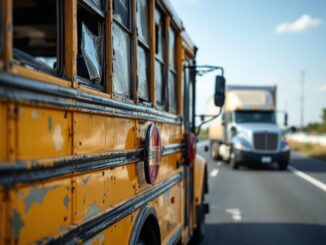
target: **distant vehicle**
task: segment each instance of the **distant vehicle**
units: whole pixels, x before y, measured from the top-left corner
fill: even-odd
[[[222,117],[221,123],[215,121],[208,129],[208,135],[210,139],[210,149],[211,157],[216,160],[221,159],[229,161],[233,169],[237,169],[241,165],[259,164],[263,165],[277,162],[281,170],[286,170],[289,162],[290,150],[289,146],[282,136],[282,132],[276,123],[276,86],[226,86],[226,95],[225,108]],[[284,120],[287,121],[287,115]]]

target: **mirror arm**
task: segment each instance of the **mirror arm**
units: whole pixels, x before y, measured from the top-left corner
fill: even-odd
[[[219,117],[222,111],[222,107],[220,107],[218,112],[217,114],[212,116],[210,114],[209,116],[213,117],[209,119],[200,123],[197,129],[195,129],[195,135],[198,136],[201,130],[201,128],[203,125],[212,121],[218,117]],[[199,116],[201,116],[200,114]]]
[[[202,76],[208,73],[212,72],[216,70],[220,70],[221,72],[221,76],[225,77],[224,76],[224,68],[219,66],[202,65],[196,65],[192,66],[186,66],[184,67],[190,69],[194,68],[196,72],[196,73],[198,76]]]

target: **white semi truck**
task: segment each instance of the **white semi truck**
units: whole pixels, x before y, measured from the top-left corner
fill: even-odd
[[[210,151],[212,158],[216,160],[222,159],[230,163],[233,169],[237,169],[240,165],[267,164],[278,163],[279,168],[284,171],[287,167],[289,162],[290,152],[289,146],[282,136],[282,131],[276,123],[276,86],[226,86],[225,101],[225,106],[221,120],[213,122],[208,129],[208,135],[210,139]],[[287,115],[285,119],[287,122]]]

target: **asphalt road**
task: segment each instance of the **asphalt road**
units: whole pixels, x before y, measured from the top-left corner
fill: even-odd
[[[210,194],[205,197],[210,204],[210,213],[206,215],[205,236],[202,244],[262,245],[275,244],[279,245],[286,244],[307,244],[311,245],[326,244],[326,163],[318,160],[302,157],[297,154],[292,154],[290,168],[286,171],[279,171],[276,165],[254,168],[241,167],[237,170],[233,170],[226,163],[213,161],[204,150],[204,145],[202,141],[198,146],[198,152],[208,160],[208,169]]]

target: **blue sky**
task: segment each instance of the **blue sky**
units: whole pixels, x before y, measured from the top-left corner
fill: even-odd
[[[326,108],[326,0],[170,0],[176,11],[182,19],[187,31],[199,49],[197,58],[198,64],[220,65],[225,68],[227,83],[231,84],[278,85],[278,98],[277,105],[279,110],[287,109],[289,113],[289,124],[294,125],[300,125],[300,81],[301,71],[305,69],[305,123],[320,121],[322,108]],[[212,95],[215,73],[200,78],[197,86],[198,96],[197,109],[199,113],[206,113],[206,103],[208,99]]]

